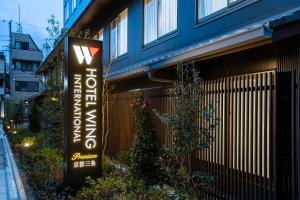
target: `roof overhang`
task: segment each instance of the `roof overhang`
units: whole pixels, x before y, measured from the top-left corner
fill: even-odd
[[[298,11],[296,12],[291,14],[283,17],[274,21],[270,22],[270,26],[273,30],[274,28],[273,41],[275,42],[288,38],[295,36],[300,35],[300,11]]]
[[[91,23],[99,14],[101,12],[102,12],[105,7],[111,3],[118,3],[118,1],[116,0],[92,0],[88,7],[85,10],[77,20],[74,24],[71,29],[76,32],[79,32],[87,28]]]
[[[159,56],[133,66],[129,66],[127,71],[125,68],[118,72],[112,72],[109,80],[114,80],[121,79],[125,78],[129,76],[135,76],[139,75],[144,74],[150,70],[154,70],[166,67],[175,65],[180,62],[199,61],[208,59],[236,52],[272,43],[272,30],[263,25],[257,25],[247,28],[238,30],[206,41],[171,52]]]

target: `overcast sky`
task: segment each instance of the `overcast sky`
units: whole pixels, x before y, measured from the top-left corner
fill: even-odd
[[[16,31],[18,19],[18,5],[20,5],[21,13],[21,23],[23,32],[31,35],[39,47],[42,48],[43,41],[47,36],[46,28],[47,26],[47,19],[49,19],[52,14],[58,19],[62,28],[63,12],[63,0],[0,0],[0,51],[6,48],[2,45],[8,45],[8,21],[13,19],[13,31]]]

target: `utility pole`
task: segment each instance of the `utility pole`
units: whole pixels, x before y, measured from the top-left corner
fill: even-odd
[[[9,71],[12,67],[12,45],[13,47],[12,42],[12,20],[10,20],[9,23]]]
[[[13,45],[12,36],[12,20],[10,20],[8,24],[9,24],[9,64],[7,72],[5,67],[4,77],[5,75],[4,83],[5,81],[4,86],[5,90],[4,94],[6,94],[7,90],[6,92],[6,87],[10,89],[10,71],[12,68],[12,49]]]

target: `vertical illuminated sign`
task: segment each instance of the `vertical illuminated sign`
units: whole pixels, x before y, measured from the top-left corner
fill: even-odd
[[[64,148],[65,152],[64,159],[64,179],[65,185],[77,188],[81,187],[85,182],[85,177],[89,176],[95,178],[101,176],[101,135],[102,125],[101,121],[102,103],[101,95],[102,83],[102,42],[93,40],[73,38],[65,38],[65,61],[64,84]]]

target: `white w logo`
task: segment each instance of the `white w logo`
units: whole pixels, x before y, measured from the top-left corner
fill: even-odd
[[[91,64],[93,56],[99,51],[99,49],[94,47],[89,47],[83,46],[73,45],[73,47],[75,51],[75,53],[79,63],[82,64],[83,64],[83,61],[86,60],[86,62],[89,66]]]

